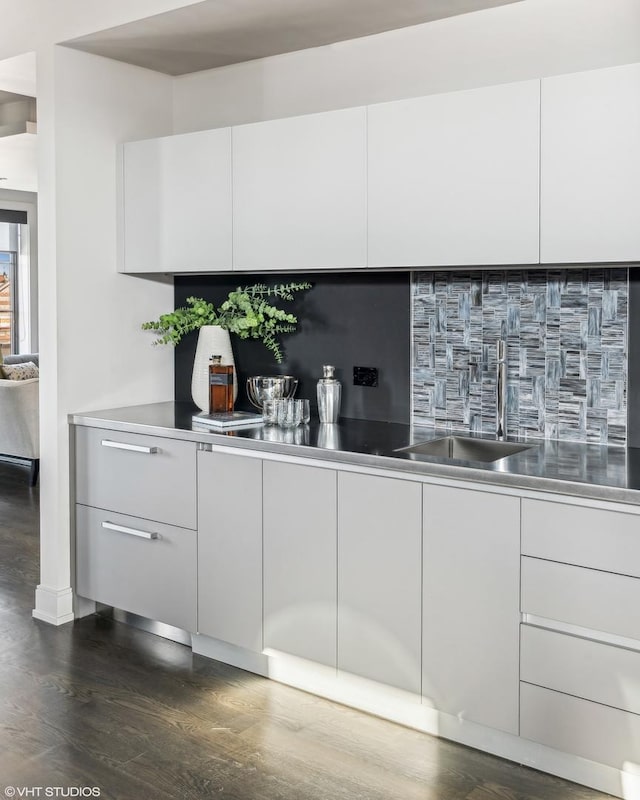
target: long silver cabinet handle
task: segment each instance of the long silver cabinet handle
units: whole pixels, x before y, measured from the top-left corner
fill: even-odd
[[[160,538],[158,532],[149,532],[120,525],[106,521],[102,523],[102,528],[135,536],[151,540],[156,540]]]
[[[161,448],[155,447],[150,447],[115,441],[109,440],[101,440],[101,445],[106,447],[143,453],[148,454],[154,454],[159,452]]]

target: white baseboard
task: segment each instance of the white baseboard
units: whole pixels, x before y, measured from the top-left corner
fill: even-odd
[[[35,608],[32,613],[33,618],[47,623],[52,625],[59,626],[74,621],[73,598],[73,593],[71,587],[67,587],[63,589],[55,589],[41,585],[37,585],[35,599]]]

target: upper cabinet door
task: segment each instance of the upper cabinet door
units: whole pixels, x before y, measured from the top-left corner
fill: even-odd
[[[542,81],[541,192],[541,261],[545,263],[635,261],[640,258],[640,64],[548,78]]]
[[[234,268],[241,270],[267,270],[366,267],[366,108],[353,108],[344,110],[233,127],[233,160]]]
[[[123,146],[123,218],[124,272],[206,272],[230,270],[232,262],[231,128],[213,130],[128,143]]]
[[[406,267],[537,263],[539,259],[539,81],[517,83],[419,98],[370,106],[368,111],[369,265],[375,267],[401,266]]]

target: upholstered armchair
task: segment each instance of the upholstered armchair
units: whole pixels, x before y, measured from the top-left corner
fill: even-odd
[[[38,378],[23,380],[14,380],[0,379],[0,454],[31,461],[31,486],[37,483],[39,468],[39,382]],[[5,356],[5,364],[14,364],[32,361],[38,365],[38,354]]]

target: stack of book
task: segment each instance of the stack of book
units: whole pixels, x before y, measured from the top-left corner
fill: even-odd
[[[193,425],[199,428],[205,428],[217,430],[229,429],[242,427],[255,426],[263,424],[263,418],[262,414],[239,411],[232,411],[234,412],[210,414],[203,412],[193,415],[192,420]]]

